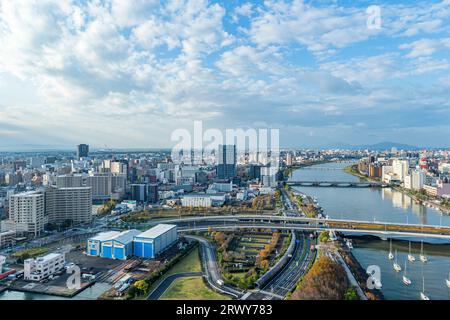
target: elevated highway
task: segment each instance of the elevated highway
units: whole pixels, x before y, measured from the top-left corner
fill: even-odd
[[[339,219],[321,219],[295,216],[267,215],[222,215],[220,216],[203,216],[173,219],[160,219],[152,221],[152,224],[165,223],[178,224],[180,231],[193,231],[208,230],[208,228],[221,229],[250,228],[290,229],[304,231],[313,231],[334,230],[340,232],[363,234],[368,234],[382,236],[398,236],[428,238],[450,239],[450,226],[425,225],[419,224],[407,224],[390,222],[366,221]]]

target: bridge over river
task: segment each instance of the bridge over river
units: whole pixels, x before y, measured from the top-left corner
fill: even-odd
[[[355,188],[368,187],[372,188],[377,187],[388,187],[388,185],[386,184],[375,182],[361,182],[339,181],[287,181],[286,184],[292,186],[301,186],[324,187],[340,187]]]

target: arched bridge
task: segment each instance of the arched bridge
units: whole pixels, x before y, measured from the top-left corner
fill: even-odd
[[[330,230],[341,232],[364,234],[369,234],[381,236],[398,236],[428,238],[433,238],[450,239],[450,226],[442,226],[386,222],[332,219],[324,219],[290,216],[258,215],[229,215],[225,216],[203,216],[173,219],[160,219],[154,220],[149,224],[169,223],[178,225],[180,231],[191,231],[208,230],[209,228],[220,229],[253,228],[288,229],[317,231]]]
[[[302,186],[325,187],[348,187],[352,188],[361,187],[385,187],[389,186],[386,184],[375,182],[356,182],[336,181],[288,181],[285,183],[291,186]]]

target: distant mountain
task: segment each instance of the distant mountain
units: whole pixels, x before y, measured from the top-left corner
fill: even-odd
[[[354,145],[342,143],[338,143],[333,145],[329,147],[331,148],[346,149],[355,150],[359,150],[366,149],[380,151],[389,150],[394,147],[398,149],[399,150],[419,150],[423,148],[406,144],[391,142],[382,142],[374,144],[358,145]]]
[[[389,150],[394,147],[398,149],[399,150],[419,150],[423,148],[421,148],[416,146],[392,142],[380,142],[380,143],[369,145],[361,145],[357,146],[357,149],[361,149],[380,150]]]

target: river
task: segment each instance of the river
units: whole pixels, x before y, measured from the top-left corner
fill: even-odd
[[[440,211],[418,204],[408,196],[390,188],[369,188],[295,187],[295,189],[309,195],[316,197],[325,214],[335,218],[346,218],[358,220],[395,222],[440,225],[450,226],[450,216],[443,215]],[[412,252],[416,258],[416,262],[407,262],[407,274],[413,283],[408,287],[402,283],[403,272],[397,273],[392,269],[392,261],[388,260],[389,241],[366,239],[355,239],[353,253],[363,267],[366,268],[370,265],[378,265],[381,270],[382,291],[386,299],[400,299],[404,300],[419,299],[424,279],[426,292],[430,299],[450,299],[450,291],[445,284],[445,278],[449,277],[450,265],[450,244],[437,244],[436,242],[424,244],[424,250],[430,262],[424,264],[418,260],[421,238],[412,243]],[[361,179],[342,171],[350,163],[327,163],[299,169],[292,173],[291,180],[316,181],[342,181],[351,182],[357,181]],[[408,242],[398,240],[393,242],[393,249],[398,251],[398,263],[404,268],[408,250]]]

